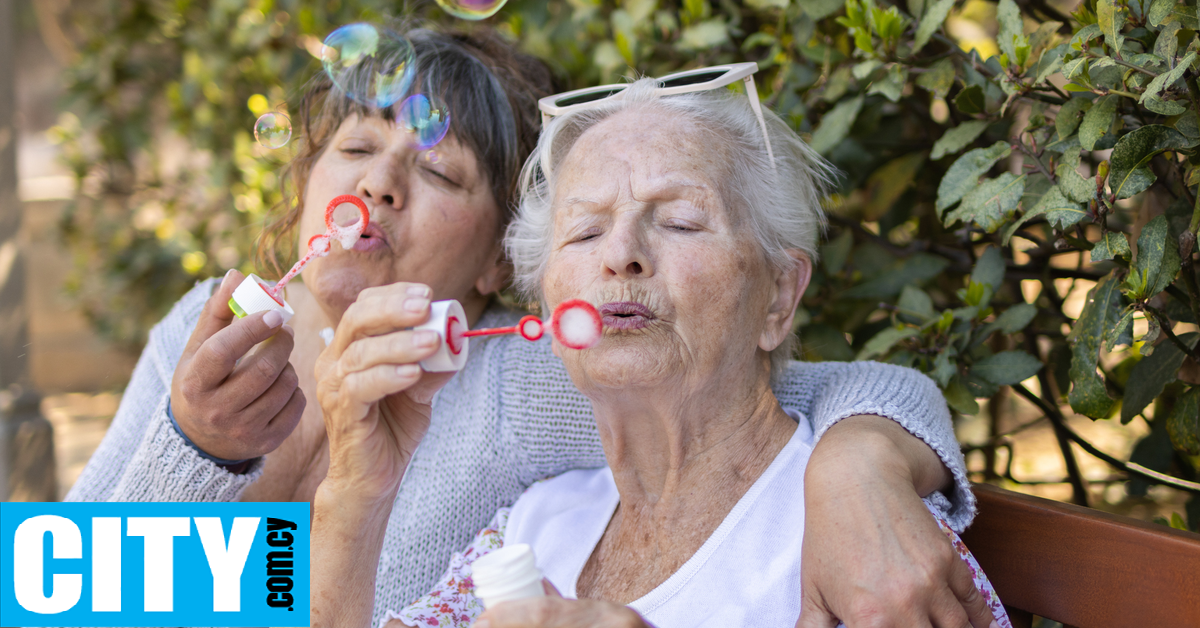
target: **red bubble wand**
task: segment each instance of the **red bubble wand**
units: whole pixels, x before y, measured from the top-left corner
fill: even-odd
[[[308,251],[279,281],[270,292],[278,301],[285,286],[307,266],[314,258],[327,256],[331,249],[332,240],[338,240],[347,251],[353,247],[369,224],[370,220],[368,208],[361,199],[353,195],[342,195],[333,199],[327,207],[325,215],[326,232],[313,236],[308,242]],[[347,226],[338,225],[334,220],[333,215],[336,208],[347,203],[355,205],[359,210],[361,219]]]

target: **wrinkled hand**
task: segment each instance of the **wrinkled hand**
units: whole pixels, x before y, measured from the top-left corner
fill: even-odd
[[[418,362],[436,352],[441,339],[435,331],[407,329],[425,322],[430,314],[430,288],[419,284],[400,283],[363,290],[341,318],[333,340],[317,359],[318,399],[321,405],[330,446],[330,467],[325,481],[337,486],[343,495],[385,500],[395,492],[414,450],[428,429],[431,412],[430,403],[435,392],[454,374],[446,373],[424,374]]]
[[[237,320],[227,304],[243,277],[238,271],[230,271],[205,306],[174,373],[171,388],[171,411],[184,433],[203,451],[218,458],[240,460],[262,456],[276,449],[298,424],[305,406],[305,398],[298,386],[298,378],[289,361],[294,333],[276,312],[260,313]]]
[[[888,457],[868,445],[853,451],[841,450],[810,461],[805,482],[805,526],[802,553],[802,611],[796,628],[827,628],[837,625],[839,617],[848,628],[889,627],[988,628],[994,621],[984,599],[974,585],[967,564],[961,560],[918,495],[905,469],[888,467]]]
[[[473,628],[651,628],[636,611],[619,604],[596,600],[565,600],[548,580],[542,580],[548,596],[501,603],[483,613],[473,624]]]

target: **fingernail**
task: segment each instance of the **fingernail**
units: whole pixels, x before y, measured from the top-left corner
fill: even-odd
[[[429,287],[422,285],[411,285],[407,288],[406,292],[409,296],[418,297],[429,297]]]
[[[423,312],[428,306],[429,302],[427,298],[411,298],[406,300],[403,307],[407,311],[415,313]]]
[[[225,274],[223,278],[221,283],[221,287],[224,288],[229,281],[236,269],[230,268]]]
[[[437,332],[430,330],[417,330],[413,336],[413,342],[414,346],[422,348],[434,347],[439,339]]]
[[[413,364],[407,364],[396,367],[397,375],[403,378],[410,378],[419,375],[421,370],[419,365]]]
[[[264,315],[262,321],[270,328],[274,328],[280,326],[283,322],[283,316],[279,311],[271,310]]]

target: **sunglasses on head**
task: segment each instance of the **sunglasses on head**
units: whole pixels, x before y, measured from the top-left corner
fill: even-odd
[[[752,108],[762,131],[770,161],[774,167],[773,152],[753,77],[758,68],[755,62],[747,62],[707,67],[673,73],[657,79],[659,95],[665,96],[706,91],[724,87],[742,79]],[[539,109],[542,113],[543,127],[553,117],[597,107],[609,99],[620,99],[630,84],[613,84],[570,91],[539,99]]]

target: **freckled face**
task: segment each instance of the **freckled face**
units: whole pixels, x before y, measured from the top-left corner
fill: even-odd
[[[703,381],[769,367],[768,356],[757,346],[775,290],[772,275],[743,211],[727,202],[728,156],[717,134],[698,128],[694,121],[651,108],[635,108],[612,117],[584,132],[560,165],[555,193],[553,243],[543,284],[548,306],[576,297],[597,304],[606,322],[604,337],[598,346],[582,352],[556,347],[581,390]]]
[[[432,287],[435,299],[454,298],[464,302],[482,298],[473,288],[478,278],[498,263],[501,214],[491,192],[490,183],[473,153],[450,134],[436,146],[437,163],[431,163],[415,145],[411,134],[383,118],[351,116],[344,121],[314,166],[307,186],[300,228],[301,252],[305,251],[309,237],[325,232],[324,211],[330,200],[342,194],[355,194],[364,200],[371,211],[371,226],[351,251],[335,243],[329,256],[314,260],[303,273],[305,283],[331,319],[337,321],[362,289],[403,281],[424,283]]]

